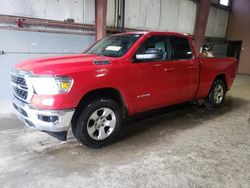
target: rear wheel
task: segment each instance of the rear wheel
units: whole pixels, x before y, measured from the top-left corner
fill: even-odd
[[[74,134],[77,139],[82,143],[87,146],[93,148],[99,148],[104,146],[114,141],[120,133],[122,121],[121,115],[121,111],[117,103],[111,100],[107,99],[99,99],[92,102],[83,109],[79,117],[75,126]]]
[[[225,81],[220,80],[216,80],[213,84],[213,85],[208,96],[205,100],[205,104],[209,106],[210,107],[218,107],[222,105],[224,101],[226,92],[226,86],[224,82]]]

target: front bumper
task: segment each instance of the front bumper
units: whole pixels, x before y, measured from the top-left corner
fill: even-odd
[[[31,106],[30,105],[19,100],[14,97],[13,100],[13,105],[15,109],[17,116],[29,127],[38,130],[53,133],[59,133],[67,131],[69,129],[71,120],[74,112],[74,109],[61,110],[50,110],[36,109]]]

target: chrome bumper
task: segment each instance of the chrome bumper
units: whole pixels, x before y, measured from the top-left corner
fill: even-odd
[[[15,109],[17,116],[29,127],[38,130],[48,132],[61,132],[66,131],[69,129],[71,120],[74,112],[74,109],[64,110],[46,110],[36,109],[25,103],[15,98],[13,98],[13,105]]]

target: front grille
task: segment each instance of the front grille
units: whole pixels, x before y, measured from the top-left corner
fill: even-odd
[[[28,88],[25,78],[21,76],[17,75],[11,75],[11,81],[13,86],[13,90],[14,96],[21,100],[26,102],[28,97]]]
[[[12,82],[21,86],[25,88],[27,88],[27,85],[25,79],[23,77],[19,77],[12,75],[11,76],[11,80]]]
[[[19,89],[19,88],[14,86],[13,88],[14,92],[15,95],[20,98],[24,100],[26,100],[28,95],[28,91],[27,90]]]

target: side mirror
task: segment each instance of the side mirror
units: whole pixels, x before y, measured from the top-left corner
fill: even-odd
[[[163,58],[163,54],[162,49],[152,48],[148,48],[150,49],[146,50],[146,53],[142,54],[136,54],[136,60],[154,60],[161,59]]]

